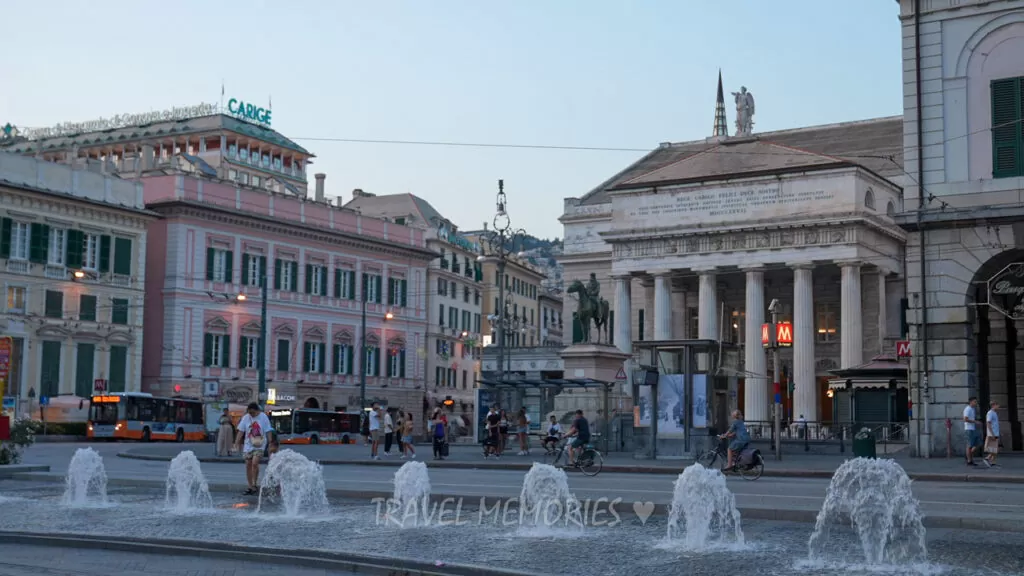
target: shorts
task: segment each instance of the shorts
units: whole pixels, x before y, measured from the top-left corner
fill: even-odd
[[[380,437],[380,430],[378,429],[376,430],[371,430],[369,433],[370,441],[375,442],[379,441]]]
[[[503,427],[499,427],[500,434],[505,435],[507,435],[509,430],[507,426],[501,426]]]
[[[991,454],[998,454],[999,448],[999,438],[994,436],[988,436],[985,441],[984,447],[984,451]]]
[[[739,452],[743,450],[749,444],[746,442],[731,441],[728,446],[728,449],[734,452]]]
[[[404,444],[409,444],[411,445],[413,443],[412,436],[410,435],[406,435],[401,437],[401,442]]]
[[[568,441],[568,446],[575,447],[580,447],[585,445],[590,439],[582,439],[578,437],[573,437]]]
[[[244,453],[244,460],[255,460],[259,461],[263,457],[264,453],[264,448],[253,448]]]
[[[968,445],[972,447],[977,447],[982,445],[982,440],[980,432],[977,430],[967,430],[966,433],[967,433]]]
[[[544,443],[557,443],[560,439],[556,436],[548,436],[544,439]]]
[[[529,431],[528,426],[523,426],[518,428],[517,430],[519,434],[528,434]]]

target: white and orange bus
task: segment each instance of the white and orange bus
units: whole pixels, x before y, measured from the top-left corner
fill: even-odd
[[[308,409],[272,409],[269,413],[271,422],[281,444],[344,444],[355,443],[359,437],[360,421],[359,414]]]
[[[205,440],[206,433],[203,421],[203,404],[200,400],[177,398],[156,397],[147,393],[112,393],[91,397],[87,436],[91,439],[132,439],[146,442],[160,440],[183,442]]]

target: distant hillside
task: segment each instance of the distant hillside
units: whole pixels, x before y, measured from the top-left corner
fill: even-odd
[[[558,238],[550,239],[541,239],[531,236],[526,236],[523,240],[522,251],[530,262],[545,271],[548,280],[543,284],[547,288],[562,291],[564,287],[562,277],[563,272],[562,267],[557,260],[562,254],[563,246],[562,240]]]

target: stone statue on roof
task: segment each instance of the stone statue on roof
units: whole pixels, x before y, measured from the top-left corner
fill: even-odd
[[[734,97],[737,111],[736,124],[736,136],[750,136],[752,133],[753,123],[752,119],[755,111],[755,105],[752,93],[748,92],[744,85],[739,92],[731,93]]]

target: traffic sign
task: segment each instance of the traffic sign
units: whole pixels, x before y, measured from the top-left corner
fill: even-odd
[[[772,328],[772,324],[768,323],[763,323],[761,329],[761,339],[763,347],[772,347],[772,340],[771,335],[773,331]]]
[[[50,402],[50,398],[47,396],[40,396],[39,398],[39,402],[41,406],[48,406]]]
[[[911,349],[909,341],[896,341],[896,352],[897,358],[910,357],[911,355]]]
[[[107,387],[107,383],[106,379],[94,379],[94,391],[100,392],[104,392]]]
[[[616,380],[624,381],[627,379],[624,367],[620,367],[616,375]]]
[[[781,395],[777,393],[776,392],[774,399],[774,403],[777,404],[781,404]]]
[[[776,325],[776,341],[778,346],[783,347],[788,347],[793,345],[794,338],[793,337],[793,325],[789,322],[781,322]]]

